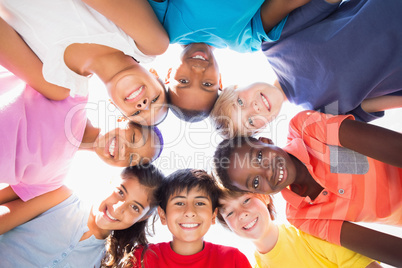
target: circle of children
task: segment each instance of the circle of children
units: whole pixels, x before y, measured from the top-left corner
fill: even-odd
[[[380,267],[383,263],[402,268],[402,238],[363,227],[355,222],[372,222],[402,226],[402,137],[400,133],[366,122],[383,116],[385,110],[402,107],[402,0],[258,0],[254,1],[132,0],[109,1],[105,0],[1,0],[1,23],[0,59],[2,67],[0,88],[1,146],[0,163],[1,182],[5,185],[0,191],[0,267],[250,267],[249,259],[236,248],[206,242],[202,239],[216,219],[235,234],[254,242],[256,267]],[[163,150],[162,134],[157,127],[166,117],[169,110],[183,120],[194,122],[208,118],[223,140],[215,149],[213,175],[201,169],[180,169],[167,176],[151,163]],[[119,182],[101,202],[88,205],[62,183],[77,150],[94,151],[106,164],[123,168]],[[216,49],[228,48],[238,52],[262,51],[277,76],[274,85],[258,82],[244,87],[230,86],[222,89],[218,65],[212,52]],[[126,124],[104,134],[87,119],[85,109],[88,98],[88,80],[95,74],[104,84],[110,99],[125,119]],[[286,100],[306,109],[290,120],[287,145],[280,149],[268,138],[255,136],[275,118]],[[142,66],[165,52],[171,42],[183,46],[179,67],[169,71],[165,82]],[[173,238],[169,243],[148,244],[146,232],[153,218],[167,226]],[[286,202],[286,217],[290,224],[278,225],[274,222],[275,210],[271,196],[280,192]]]

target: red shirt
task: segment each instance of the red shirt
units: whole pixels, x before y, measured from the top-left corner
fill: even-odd
[[[311,111],[304,111],[295,116],[290,123],[288,139],[288,145],[283,149],[303,162],[314,179],[324,188],[314,201],[307,197],[301,197],[287,188],[281,192],[287,203],[286,213],[289,222],[301,230],[336,244],[340,245],[340,233],[343,221],[359,222],[376,222],[402,226],[402,169],[384,163],[362,155],[342,147],[339,142],[339,126],[345,118],[353,119],[353,116],[333,116]]]
[[[228,268],[233,268],[237,267],[242,268],[252,268],[246,256],[237,249],[232,247],[213,244],[208,242],[204,242],[204,247],[202,251],[192,255],[179,255],[172,250],[169,242],[162,242],[164,243],[150,244],[145,254],[144,260],[143,260],[145,268],[205,268],[211,267]],[[133,260],[134,268],[141,268],[141,254],[144,248],[140,247],[135,249],[134,255],[137,260]]]

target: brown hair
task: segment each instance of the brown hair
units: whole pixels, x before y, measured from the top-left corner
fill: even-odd
[[[233,121],[231,117],[233,108],[233,104],[234,104],[236,100],[236,96],[235,91],[238,85],[233,85],[223,89],[216,102],[210,114],[210,120],[213,127],[218,133],[221,136],[225,139],[238,135],[238,130]]]
[[[266,195],[254,193],[250,193],[251,194],[266,204],[271,219],[274,220],[276,215],[275,206],[274,208],[273,200],[271,195]],[[220,199],[235,199],[239,198],[245,194],[249,193],[248,192],[243,192],[230,190],[226,188],[225,188],[221,190],[221,194]],[[217,219],[224,227],[230,230],[230,229],[223,217],[219,209],[218,210]],[[220,203],[218,209],[222,207]]]

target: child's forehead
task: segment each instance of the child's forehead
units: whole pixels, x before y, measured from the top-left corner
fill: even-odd
[[[211,200],[211,198],[207,192],[199,187],[194,187],[190,189],[189,188],[179,189],[174,192],[169,198],[169,200],[170,200],[176,197],[183,197],[187,198],[191,197],[202,198],[206,198],[209,200]]]

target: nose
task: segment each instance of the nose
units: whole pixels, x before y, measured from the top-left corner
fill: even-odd
[[[253,108],[256,113],[259,113],[261,109],[260,108],[257,102],[255,100],[252,105],[253,105]]]
[[[185,217],[192,218],[196,216],[196,214],[193,207],[189,206],[186,210],[185,213]]]
[[[118,202],[113,205],[114,212],[117,213],[124,213],[125,207],[125,202],[121,201]]]
[[[141,100],[137,103],[136,107],[139,109],[144,110],[146,110],[147,109],[149,105],[149,101],[148,98],[145,98]]]
[[[198,73],[200,73],[204,72],[206,68],[200,65],[193,65],[192,68],[192,70]]]
[[[240,216],[240,220],[242,220],[246,219],[249,215],[250,214],[246,211],[244,211],[241,213],[240,214],[239,218]]]

